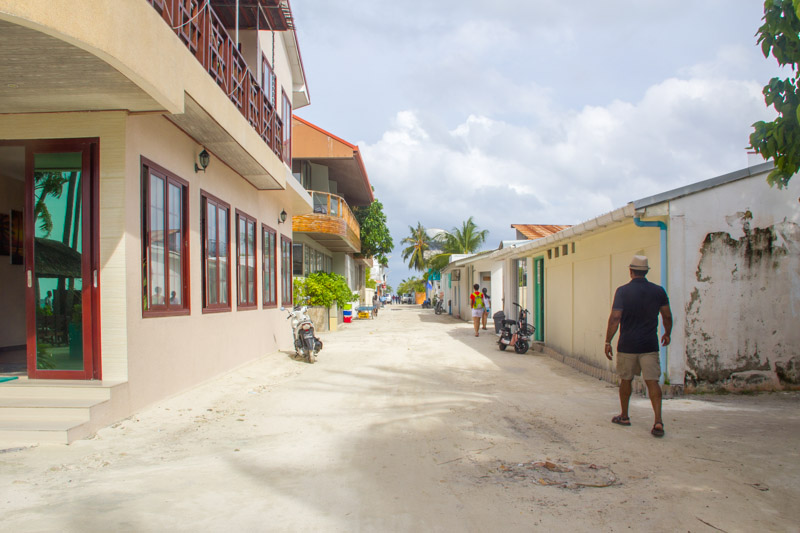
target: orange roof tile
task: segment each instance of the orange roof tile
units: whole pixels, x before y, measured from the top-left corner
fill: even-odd
[[[511,228],[515,229],[521,233],[525,238],[531,240],[545,237],[571,227],[570,225],[550,225],[528,224],[512,224]]]

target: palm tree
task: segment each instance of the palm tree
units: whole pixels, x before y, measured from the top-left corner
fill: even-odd
[[[488,230],[479,230],[478,226],[474,223],[472,215],[466,221],[462,223],[461,228],[454,228],[449,232],[445,232],[436,237],[443,241],[443,253],[435,255],[430,262],[431,269],[440,270],[449,263],[451,255],[456,254],[471,254],[477,252],[488,236]]]
[[[430,248],[430,238],[425,229],[419,221],[416,228],[409,226],[410,235],[402,240],[400,244],[409,245],[403,249],[402,256],[404,260],[409,260],[408,267],[419,271],[425,271],[427,264],[425,257],[425,252]]]

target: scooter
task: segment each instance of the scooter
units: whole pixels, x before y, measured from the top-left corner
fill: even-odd
[[[287,319],[291,319],[291,323],[293,331],[293,339],[295,351],[298,358],[302,357],[310,364],[314,363],[317,355],[323,346],[322,342],[315,334],[314,325],[307,313],[307,306],[297,306],[292,310],[288,310],[284,307],[279,308],[283,311],[288,311],[288,315]]]
[[[436,303],[435,308],[434,310],[436,315],[439,315],[444,313],[445,312],[443,299],[438,299]]]
[[[534,333],[535,329],[532,325],[527,324],[528,311],[523,308],[516,303],[513,304],[520,308],[519,314],[519,318],[516,320],[503,319],[502,325],[498,342],[499,350],[504,351],[509,346],[514,346],[515,352],[519,354],[524,354],[528,351],[530,344],[530,340]]]

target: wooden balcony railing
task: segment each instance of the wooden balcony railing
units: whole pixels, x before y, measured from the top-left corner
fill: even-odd
[[[318,233],[338,236],[347,244],[348,251],[360,252],[360,226],[348,205],[342,197],[325,192],[309,191],[312,197],[313,210],[312,214],[293,217],[292,222],[293,231],[312,233]]]
[[[206,0],[145,0],[154,7],[234,104],[240,112],[277,156],[283,160],[283,127],[291,127],[290,119],[285,126],[275,109],[275,94],[268,94],[250,70],[243,57],[212,7]],[[261,61],[266,61],[262,54]]]

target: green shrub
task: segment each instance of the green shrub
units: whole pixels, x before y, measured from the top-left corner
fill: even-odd
[[[293,291],[295,302],[313,306],[330,308],[335,301],[340,309],[347,303],[358,299],[358,295],[351,292],[343,276],[334,273],[316,272],[304,278],[296,278],[294,282]]]

